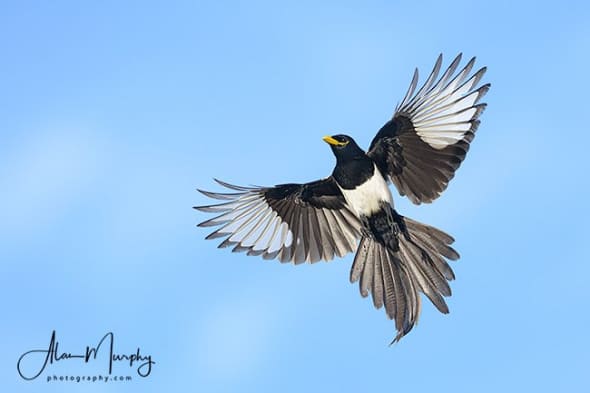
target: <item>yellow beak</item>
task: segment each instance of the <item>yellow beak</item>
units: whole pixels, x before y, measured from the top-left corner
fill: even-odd
[[[344,142],[341,142],[335,139],[330,136],[324,136],[322,139],[326,142],[331,145],[340,146],[344,146],[348,143]]]

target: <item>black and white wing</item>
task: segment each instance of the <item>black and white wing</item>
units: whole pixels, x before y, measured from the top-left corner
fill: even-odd
[[[215,205],[194,207],[203,212],[220,213],[215,217],[199,224],[200,227],[219,226],[207,239],[225,238],[219,247],[232,247],[235,252],[245,252],[249,255],[260,255],[266,259],[278,259],[282,262],[290,262],[299,263],[333,259],[335,254],[340,257],[357,249],[357,242],[360,237],[360,223],[354,214],[350,211],[340,190],[332,177],[304,184],[285,184],[272,187],[240,187],[216,180],[219,184],[236,192],[226,193],[217,193],[199,190],[203,194],[212,198],[226,201]]]
[[[418,80],[418,70],[416,69],[410,86],[403,100],[398,106],[392,119],[381,128],[371,143],[368,154],[377,164],[381,172],[393,182],[402,196],[406,195],[415,204],[433,202],[446,188],[464,159],[480,122],[478,119],[487,104],[478,102],[489,89],[490,84],[478,85],[486,70],[485,66],[469,76],[475,62],[474,57],[459,72],[455,73],[461,60],[460,53],[437,81],[442,62],[442,55],[439,56],[433,70],[422,87],[415,93]]]

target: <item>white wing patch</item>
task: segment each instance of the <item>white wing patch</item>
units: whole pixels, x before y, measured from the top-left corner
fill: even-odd
[[[433,148],[439,150],[461,141],[474,126],[484,106],[477,106],[478,100],[487,92],[488,84],[475,89],[486,71],[485,67],[479,70],[468,78],[476,58],[471,59],[464,68],[453,77],[461,58],[460,54],[438,80],[434,82],[438,75],[442,62],[442,55],[438,58],[434,68],[426,82],[417,93],[413,95],[418,79],[418,70],[415,71],[412,82],[404,99],[396,110],[396,114],[404,115],[409,117],[418,136]]]
[[[330,260],[337,256],[341,257],[356,249],[359,235],[359,221],[348,209],[333,210],[322,208],[320,209],[286,200],[281,201],[279,210],[273,209],[265,197],[266,187],[240,187],[217,181],[222,185],[241,192],[233,193],[217,193],[199,190],[204,194],[212,198],[227,201],[216,205],[194,207],[201,211],[218,214],[217,216],[198,225],[202,227],[220,227],[209,235],[206,239],[225,238],[218,247],[233,247],[233,251],[245,251],[250,255],[260,255],[266,259],[278,259],[282,262],[315,262],[319,260]]]

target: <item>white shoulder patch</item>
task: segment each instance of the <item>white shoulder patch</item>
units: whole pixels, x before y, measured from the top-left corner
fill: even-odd
[[[352,190],[340,189],[344,196],[347,203],[355,212],[359,216],[363,215],[368,216],[377,211],[381,208],[381,203],[386,202],[392,204],[393,201],[391,193],[387,183],[376,166],[374,168],[374,174],[369,180]]]

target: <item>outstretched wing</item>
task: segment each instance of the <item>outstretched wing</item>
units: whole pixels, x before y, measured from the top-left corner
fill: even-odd
[[[216,205],[194,207],[203,212],[222,213],[217,216],[198,225],[202,227],[221,226],[206,238],[210,239],[226,237],[219,247],[233,247],[234,252],[245,251],[249,255],[260,255],[266,259],[278,259],[282,262],[290,262],[299,263],[333,259],[334,255],[341,257],[357,249],[357,241],[360,236],[360,222],[347,206],[344,198],[333,177],[304,184],[285,184],[272,187],[240,187],[216,180],[220,185],[238,192],[226,193],[217,193],[199,190],[203,194],[212,198],[227,201]]]
[[[490,84],[478,85],[486,70],[482,68],[469,77],[475,61],[474,57],[459,72],[455,72],[461,60],[460,53],[437,81],[442,62],[442,55],[439,56],[432,72],[422,87],[414,94],[418,80],[418,72],[416,68],[411,84],[405,97],[398,106],[392,119],[381,128],[372,142],[368,154],[377,164],[381,172],[393,182],[402,196],[406,195],[415,204],[432,202],[444,191],[465,157],[475,133],[480,123],[478,119],[487,104],[478,102],[489,89]]]

